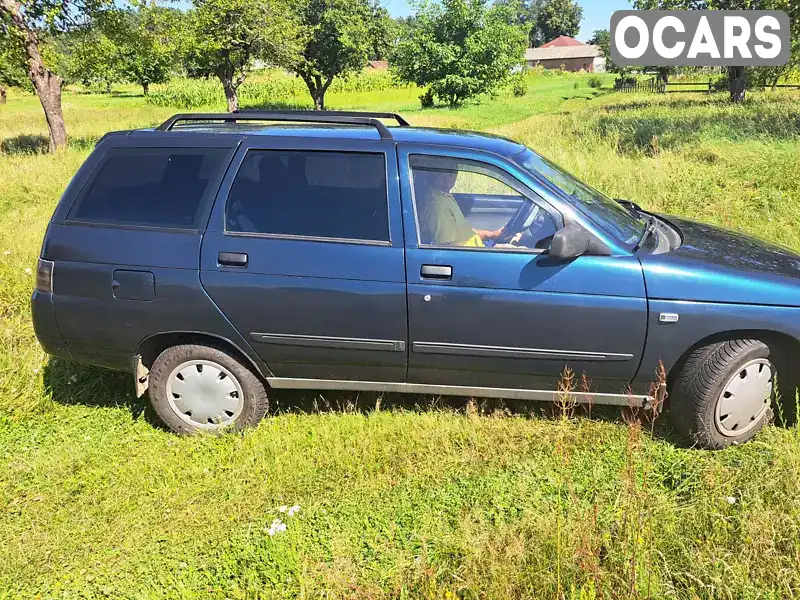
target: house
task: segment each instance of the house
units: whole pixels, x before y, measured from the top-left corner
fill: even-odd
[[[525,61],[528,67],[533,67],[540,65],[547,69],[556,69],[563,68],[568,71],[578,71],[582,69],[588,72],[605,72],[605,57],[599,47],[585,44],[567,36],[561,36],[537,48],[528,48],[525,53]]]

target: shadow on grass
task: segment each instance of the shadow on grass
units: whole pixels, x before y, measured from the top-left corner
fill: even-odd
[[[554,403],[544,402],[392,393],[331,391],[269,390],[270,405],[268,417],[289,413],[306,414],[356,413],[369,414],[379,410],[392,410],[422,412],[442,411],[477,415],[505,415],[526,418],[557,419],[562,416],[561,409]],[[66,406],[81,405],[92,407],[122,408],[129,411],[134,419],[142,417],[154,427],[165,429],[150,406],[147,393],[141,398],[135,398],[132,374],[112,371],[103,368],[86,366],[69,360],[51,359],[44,367],[43,376],[45,388],[56,402]],[[632,414],[631,409],[623,407],[579,405],[571,409],[571,415],[613,423],[624,423]],[[653,430],[654,436],[676,445],[685,444],[674,432],[663,415],[657,418]],[[648,415],[639,411],[649,430]]]
[[[49,153],[49,139],[47,136],[35,134],[22,134],[15,137],[3,139],[0,143],[0,154],[17,155],[30,155],[45,154]],[[84,150],[89,149],[95,145],[99,138],[93,137],[72,137],[67,140],[69,148],[75,150]]]
[[[45,365],[43,371],[43,380],[45,388],[55,401],[63,405],[82,405],[92,407],[120,407],[130,411],[133,417],[137,418],[143,414],[147,415],[148,421],[155,422],[151,417],[147,397],[136,398],[133,386],[133,378],[131,374],[95,367],[86,366],[69,360],[51,358]]]

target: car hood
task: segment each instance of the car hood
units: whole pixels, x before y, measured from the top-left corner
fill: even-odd
[[[640,255],[648,290],[648,296],[656,298],[697,301],[793,306],[800,306],[800,256],[789,249],[754,238],[732,230],[673,217],[663,217],[680,230],[683,242],[680,247],[660,255]]]

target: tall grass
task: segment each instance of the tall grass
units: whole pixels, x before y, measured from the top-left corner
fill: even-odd
[[[219,81],[215,79],[176,79],[166,84],[154,86],[147,98],[147,102],[156,106],[184,108],[188,109],[206,106],[224,106],[225,102],[223,90]],[[300,78],[277,71],[265,71],[250,77],[239,89],[240,102],[244,105],[253,106],[269,106],[282,103],[290,103],[309,94],[307,87]],[[349,92],[372,92],[409,87],[396,81],[388,71],[365,72],[367,71],[334,80],[329,89],[330,94]]]
[[[175,109],[146,104],[143,98],[66,94],[65,109],[73,141],[69,150],[53,155],[29,152],[22,139],[44,135],[47,129],[34,98],[14,93],[0,112],[0,598],[575,598],[783,599],[800,596],[800,429],[770,425],[751,443],[716,453],[687,448],[677,442],[663,416],[575,405],[568,391],[590,392],[593,384],[578,374],[565,374],[559,407],[496,401],[337,394],[272,396],[272,415],[253,431],[220,436],[176,437],[153,425],[143,401],[133,398],[130,376],[48,359],[34,341],[28,301],[42,235],[59,194],[100,135],[109,129],[152,126]],[[589,88],[585,77],[532,75],[526,97],[501,96],[457,109],[420,110],[414,90],[335,93],[330,102],[341,108],[401,109],[414,123],[489,130],[522,140],[614,197],[627,197],[653,209],[724,224],[800,249],[797,121],[793,121],[800,93],[752,94],[743,107],[730,107],[723,99],[691,94],[667,97],[618,95]],[[287,530],[270,536],[270,524],[280,517]],[[296,504],[301,511],[290,518],[280,507]],[[652,374],[658,390],[666,374]]]

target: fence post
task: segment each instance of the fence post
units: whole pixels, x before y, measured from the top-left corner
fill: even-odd
[[[712,92],[712,80],[713,79],[709,78],[708,87],[708,94],[711,94]]]

